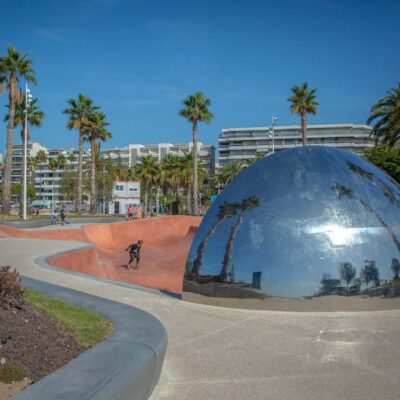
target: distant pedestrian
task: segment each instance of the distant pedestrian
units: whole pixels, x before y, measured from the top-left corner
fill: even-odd
[[[137,218],[140,219],[142,218],[142,209],[141,205],[138,205],[137,210]]]
[[[68,223],[66,218],[67,216],[66,212],[63,206],[60,213],[61,221],[61,225],[65,225],[63,224]]]
[[[132,204],[130,204],[128,208],[128,218],[129,220],[133,220],[134,214],[134,209]]]
[[[143,243],[143,240],[139,240],[138,242],[130,245],[128,247],[125,251],[130,251],[130,257],[129,261],[127,265],[127,269],[129,269],[131,268],[130,264],[136,260],[136,266],[135,264],[134,268],[139,268],[140,255],[140,251]]]
[[[57,215],[55,211],[53,210],[50,216],[51,222],[52,226],[53,225],[57,224]]]

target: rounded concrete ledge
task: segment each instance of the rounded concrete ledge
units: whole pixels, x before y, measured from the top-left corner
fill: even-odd
[[[22,282],[25,287],[84,308],[89,309],[109,319],[114,324],[114,330],[111,336],[67,364],[12,398],[16,400],[135,400],[148,399],[159,379],[165,355],[167,344],[167,335],[164,327],[156,318],[139,309],[126,305],[22,276]]]
[[[22,221],[0,221],[0,225],[4,225],[9,226],[16,228],[37,228],[51,225],[51,221],[49,216],[49,218],[45,218],[36,220]],[[109,223],[120,222],[125,220],[125,218],[121,217],[98,218],[94,217],[83,217],[81,218],[74,218],[68,219],[69,223],[75,224],[98,223]]]

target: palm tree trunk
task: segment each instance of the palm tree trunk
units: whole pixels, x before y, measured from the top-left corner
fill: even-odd
[[[24,204],[24,194],[23,196],[25,183],[24,178],[24,170],[26,169],[25,156],[24,158],[25,138],[24,132],[25,130],[25,117],[23,120],[23,127],[21,133],[22,153],[21,174],[21,185],[20,183],[21,189],[19,205],[19,215],[22,219],[23,216]]]
[[[10,215],[11,209],[11,184],[12,162],[13,133],[14,129],[15,117],[15,96],[16,86],[15,77],[12,77],[10,82],[9,101],[9,116],[7,130],[6,153],[5,163],[4,168],[3,183],[2,206],[2,213],[5,215]]]
[[[177,210],[178,216],[180,213],[180,193],[181,187],[180,189],[180,184],[178,183],[176,187],[175,197],[175,201],[177,206]]]
[[[244,211],[242,211],[239,215],[238,219],[235,225],[231,228],[231,232],[226,246],[225,251],[224,257],[221,270],[219,276],[219,278],[220,282],[224,282],[227,280],[228,274],[228,270],[232,257],[233,250],[234,246],[234,241],[236,237],[239,228],[243,221],[243,217]]]
[[[145,184],[144,198],[143,213],[143,217],[147,217],[148,198],[148,186],[149,185]]]
[[[152,216],[152,207],[153,193],[153,189],[152,185],[150,185],[148,201],[148,215],[151,216]]]
[[[55,177],[56,173],[54,172],[57,170],[53,170],[53,174],[52,191],[52,199],[51,208],[52,212],[54,210],[55,196]]]
[[[197,141],[198,137],[197,132],[197,120],[193,121],[192,129],[193,139],[193,150],[192,148],[193,154],[193,187],[192,210],[192,215],[198,216],[199,214],[198,195],[198,167],[197,169],[198,162]]]
[[[159,213],[159,203],[160,195],[159,190],[160,190],[157,184],[156,191],[156,214],[158,217]]]
[[[202,263],[202,259],[204,254],[204,252],[209,240],[215,233],[218,227],[226,218],[222,218],[215,223],[207,233],[203,240],[200,243],[197,250],[197,256],[193,263],[191,274],[197,276],[199,275]]]
[[[79,136],[79,145],[78,166],[77,186],[76,191],[75,212],[78,215],[82,214],[81,213],[81,207],[82,191],[82,187],[83,165],[83,150],[84,138],[83,133],[80,129]]]
[[[186,204],[186,213],[189,214],[191,213],[192,194],[192,188],[190,183],[189,182],[187,187]]]
[[[307,113],[303,112],[301,114],[301,128],[302,138],[303,146],[307,145],[307,133],[306,118],[306,114]]]
[[[95,138],[91,138],[90,142],[91,146],[91,155],[90,176],[90,210],[91,214],[96,214],[96,167],[95,163],[96,149],[96,145]]]

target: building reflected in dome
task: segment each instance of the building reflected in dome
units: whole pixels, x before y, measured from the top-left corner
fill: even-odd
[[[184,299],[205,303],[241,307],[290,310],[354,310],[400,308],[400,186],[379,169],[350,152],[322,146],[307,146],[283,151],[264,158],[239,175],[218,197],[204,218],[191,247],[186,267],[184,283]]]

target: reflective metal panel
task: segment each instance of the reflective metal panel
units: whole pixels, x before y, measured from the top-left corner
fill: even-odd
[[[400,308],[400,186],[380,170],[356,155],[346,151],[320,146],[310,146],[282,151],[267,157],[250,167],[235,179],[218,197],[206,215],[193,242],[186,266],[183,298],[199,302],[239,307],[293,310],[356,310]]]

